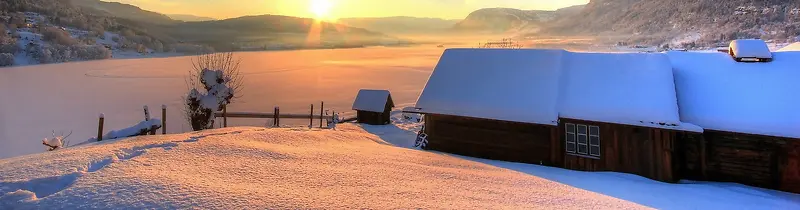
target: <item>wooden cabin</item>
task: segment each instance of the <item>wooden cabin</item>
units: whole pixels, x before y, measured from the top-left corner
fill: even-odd
[[[425,131],[428,136],[427,149],[469,156],[508,161],[542,164],[550,164],[552,160],[550,153],[551,142],[555,142],[558,137],[556,132],[558,116],[556,110],[558,83],[558,77],[563,50],[466,49],[448,49],[442,56],[417,102],[415,112],[424,113]]]
[[[678,181],[680,165],[674,148],[685,133],[702,133],[702,128],[680,122],[671,68],[666,55],[637,54],[602,54],[574,53],[558,50],[522,50],[452,49],[445,52],[418,100],[415,111],[425,113],[425,131],[428,136],[428,149],[482,158],[547,165],[583,171],[612,171],[630,173],[662,181]]]
[[[359,91],[352,107],[353,110],[357,111],[357,122],[372,125],[386,125],[391,123],[390,119],[392,110],[395,106],[390,93],[388,90],[369,90],[363,89]]]
[[[795,97],[800,90],[797,80],[800,76],[797,66],[800,66],[800,52],[773,52],[771,62],[759,63],[746,63],[738,62],[723,53],[669,52],[672,61],[682,120],[704,127],[705,131],[701,137],[687,138],[679,147],[683,154],[685,177],[689,179],[743,183],[749,185],[786,191],[800,193],[800,108],[800,97]]]
[[[675,149],[684,135],[702,133],[702,128],[688,123],[681,122],[669,58],[664,54],[629,53],[625,54],[590,53],[569,53],[563,60],[562,72],[560,76],[559,101],[558,112],[560,117],[558,133],[559,141],[553,144],[552,154],[556,157],[555,165],[563,168],[586,171],[609,171],[629,173],[665,182],[677,182],[680,178],[678,153]]]

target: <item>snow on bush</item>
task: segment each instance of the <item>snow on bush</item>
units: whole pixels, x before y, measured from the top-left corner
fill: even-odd
[[[53,131],[53,133],[52,138],[45,138],[42,142],[43,145],[46,146],[47,151],[52,151],[69,146],[69,143],[64,141],[73,133],[71,132],[66,136],[62,135],[58,136],[55,135],[55,131]]]
[[[0,67],[6,66],[10,66],[14,64],[14,55],[10,53],[0,53]]]
[[[235,59],[232,53],[217,53],[198,56],[193,62],[193,69],[190,73],[188,80],[189,88],[189,92],[186,98],[186,116],[194,131],[213,128],[214,116],[214,112],[222,110],[225,105],[229,104],[239,91],[241,87],[241,76],[239,73],[239,60]]]

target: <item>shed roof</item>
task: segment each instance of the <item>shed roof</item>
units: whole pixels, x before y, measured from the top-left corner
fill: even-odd
[[[390,92],[387,90],[375,90],[363,89],[359,91],[352,107],[353,110],[375,112],[385,112],[386,104],[391,102],[390,97]],[[395,104],[391,104],[392,108]]]
[[[418,111],[423,113],[440,114],[549,125],[557,125],[558,116],[556,107],[558,91],[558,78],[562,63],[561,58],[567,52],[563,50],[514,49],[448,49],[443,54],[428,81],[416,104]]]
[[[559,116],[565,118],[602,122],[698,132],[703,132],[700,127],[681,122],[680,120],[671,64],[667,55],[659,53],[570,53],[565,56],[561,78],[559,92]]]
[[[800,83],[796,81],[800,78],[800,52],[779,52],[773,53],[773,61],[768,63],[741,63],[733,61],[727,54],[717,53],[685,52],[668,52],[670,59],[673,66],[680,110],[681,119],[707,129],[732,132],[795,138],[800,138]]]

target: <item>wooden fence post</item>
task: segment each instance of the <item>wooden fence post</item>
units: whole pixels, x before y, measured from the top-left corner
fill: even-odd
[[[319,121],[320,123],[319,128],[323,128],[323,123],[324,101],[321,102],[320,113],[320,121]]]
[[[313,118],[314,108],[314,104],[311,104],[310,107],[311,107],[310,112],[309,118],[310,120],[309,124],[309,128],[313,128]]]
[[[223,127],[226,128],[227,126],[227,105],[223,105]]]
[[[103,139],[103,133],[104,119],[104,115],[102,112],[99,116],[99,123],[98,128],[97,141],[102,141]]]
[[[273,127],[279,127],[279,123],[280,110],[278,106],[274,107],[274,113],[273,111],[274,116],[273,117],[274,123]]]
[[[166,120],[166,105],[162,105],[162,135],[165,135],[167,133]]]
[[[149,107],[146,105],[143,107],[145,116],[145,121],[149,121],[151,118],[150,119]],[[150,129],[149,135],[155,135],[155,130]]]

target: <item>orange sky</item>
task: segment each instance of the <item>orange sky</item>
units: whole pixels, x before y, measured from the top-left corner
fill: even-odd
[[[471,12],[480,8],[503,7],[526,9],[553,10],[559,8],[580,4],[586,4],[590,0],[105,0],[132,4],[147,10],[168,14],[189,14],[216,18],[220,19],[250,15],[272,14],[305,17],[316,17],[310,10],[312,1],[329,1],[331,6],[328,12],[328,18],[363,17],[407,16],[422,17],[434,17],[448,19],[461,19],[465,17]]]

